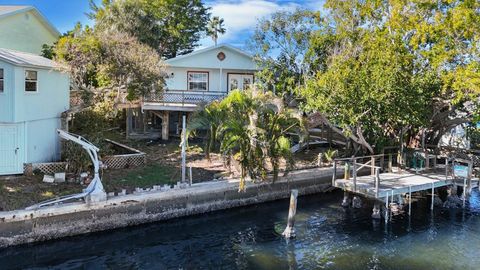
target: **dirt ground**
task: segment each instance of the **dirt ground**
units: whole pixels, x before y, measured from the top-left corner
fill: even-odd
[[[140,141],[127,140],[117,137],[116,140],[146,153],[147,157],[147,164],[141,167],[116,170],[102,170],[101,174],[102,182],[107,192],[119,192],[125,189],[129,192],[133,191],[136,187],[147,188],[155,185],[174,184],[181,180],[181,155],[180,142],[177,138],[167,142],[146,140]],[[62,183],[42,183],[43,174],[33,176],[14,176],[0,177],[0,211],[5,211],[23,208],[41,201],[69,194],[80,193],[86,187],[85,183],[70,182]],[[211,154],[211,160],[207,160],[202,149],[203,143],[199,141],[189,142],[187,153],[187,180],[189,176],[189,168],[192,167],[192,182],[210,181],[223,175],[230,175],[234,171],[225,167],[222,158],[219,154]],[[294,155],[296,169],[312,167],[317,166],[318,153],[325,151],[325,148],[316,148],[302,151]]]

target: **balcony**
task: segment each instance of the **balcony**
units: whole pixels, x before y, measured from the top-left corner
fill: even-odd
[[[149,110],[160,110],[183,111],[194,111],[200,104],[204,104],[209,103],[216,100],[220,100],[224,98],[228,93],[220,92],[196,91],[184,91],[172,90],[159,93],[151,93],[144,97],[143,104],[143,108]]]

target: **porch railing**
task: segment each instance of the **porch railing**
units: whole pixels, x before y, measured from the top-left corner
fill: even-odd
[[[213,101],[223,99],[226,95],[226,93],[217,92],[199,91],[172,91],[174,90],[157,93],[150,93],[144,97],[144,102],[165,103],[163,104],[170,103],[181,105],[190,104],[196,104],[209,103]]]

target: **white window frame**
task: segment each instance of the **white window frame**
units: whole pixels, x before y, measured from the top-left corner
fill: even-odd
[[[0,94],[1,94],[5,92],[5,72],[4,68],[0,68],[1,74],[0,81],[2,84],[1,83]]]
[[[34,70],[25,70],[25,74],[24,85],[25,89],[23,90],[27,93],[34,93],[38,92],[38,71]],[[35,82],[35,91],[27,91],[27,87],[26,86],[27,82]],[[36,78],[35,80],[27,79],[27,73],[30,72],[35,72],[36,76]]]
[[[209,89],[209,72],[207,71],[188,71],[187,74],[187,90],[190,91],[208,91]],[[190,85],[190,83],[206,83],[206,88],[205,90],[201,89],[192,89]],[[190,80],[190,75],[194,75],[192,74],[199,74],[204,75],[206,80],[201,80],[193,79],[195,80]]]

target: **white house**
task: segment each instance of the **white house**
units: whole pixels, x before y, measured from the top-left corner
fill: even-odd
[[[0,175],[15,174],[22,173],[25,163],[47,162],[57,160],[60,154],[59,139],[56,133],[56,129],[61,127],[61,113],[69,109],[69,79],[68,75],[57,70],[54,62],[38,55],[43,44],[52,44],[58,38],[58,32],[33,7],[17,6],[0,6]]]
[[[255,82],[255,72],[258,70],[252,56],[246,52],[226,44],[218,45],[198,50],[191,53],[166,60],[168,77],[166,81],[166,89],[162,94],[158,95],[153,94],[145,97],[139,109],[127,109],[127,135],[140,135],[148,133],[150,135],[161,135],[162,139],[168,139],[169,133],[178,133],[181,125],[181,115],[193,112],[199,108],[199,104],[206,103],[223,98],[231,91],[235,89],[246,89]]]
[[[56,28],[35,8],[31,6],[18,6],[0,5],[0,48],[10,49],[37,54],[40,54],[42,49],[42,44],[52,45],[57,41],[60,34]]]

